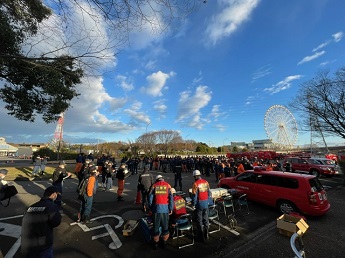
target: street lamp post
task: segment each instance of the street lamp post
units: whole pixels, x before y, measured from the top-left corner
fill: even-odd
[[[188,133],[185,137],[185,149],[188,155],[187,146],[187,138],[189,135]]]
[[[228,139],[230,138],[225,138],[223,141],[222,150],[221,148],[222,151],[221,152],[223,156],[224,146],[225,143],[224,142]]]
[[[147,137],[148,139],[147,135],[147,131],[148,127],[151,123],[150,121],[146,126],[145,137],[145,142],[144,147],[145,151],[145,155],[147,155],[147,148],[146,150],[147,142]]]

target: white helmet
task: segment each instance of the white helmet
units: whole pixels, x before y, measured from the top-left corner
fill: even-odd
[[[156,177],[156,181],[164,177],[161,175],[157,175]]]
[[[200,176],[201,174],[199,170],[194,170],[193,172],[193,176]]]
[[[176,192],[175,188],[171,188],[171,192],[172,194],[176,194]]]

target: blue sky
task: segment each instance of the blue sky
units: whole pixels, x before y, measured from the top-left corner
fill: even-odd
[[[267,138],[264,126],[265,113],[273,105],[286,106],[293,99],[302,83],[312,78],[318,71],[326,69],[332,73],[345,65],[345,52],[344,43],[345,21],[344,16],[345,2],[338,0],[292,0],[288,1],[248,0],[209,0],[196,11],[183,20],[178,28],[169,27],[164,34],[152,34],[149,27],[129,34],[130,45],[107,54],[110,58],[98,68],[110,71],[101,76],[87,77],[78,88],[82,95],[72,102],[72,107],[65,114],[64,139],[71,143],[91,143],[107,141],[133,141],[146,131],[167,130],[178,130],[184,139],[207,143],[212,146],[219,146],[233,142],[247,142]],[[2,107],[0,118],[9,125],[0,127],[0,136],[7,138],[7,142],[46,142],[52,139],[56,124],[45,125],[40,118],[34,123],[21,122],[7,115]],[[300,130],[296,144],[301,145],[310,144],[310,134]],[[327,138],[328,144],[344,144],[345,140],[333,137]],[[291,110],[299,126],[300,116]],[[90,28],[95,25],[86,19]],[[102,37],[98,37],[99,42],[102,46]],[[105,33],[104,38],[111,36]]]

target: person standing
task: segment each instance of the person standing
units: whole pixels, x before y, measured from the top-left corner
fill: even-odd
[[[90,223],[90,216],[92,208],[94,192],[95,182],[99,172],[97,166],[92,166],[89,168],[89,172],[90,176],[84,179],[87,180],[86,189],[85,193],[83,194],[83,198],[81,201],[81,205],[80,210],[78,214],[78,218],[77,222],[82,222],[86,224]]]
[[[145,166],[143,172],[143,173],[139,175],[138,184],[138,190],[142,191],[141,192],[142,200],[142,209],[145,213],[146,212],[149,206],[148,203],[148,197],[149,191],[153,183],[153,179],[151,175],[147,170]]]
[[[64,179],[65,179],[71,176],[71,173],[67,172],[65,166],[65,162],[63,161],[59,161],[59,165],[58,166],[53,173],[52,180],[53,178],[53,182],[52,185],[58,188],[60,194],[58,196],[55,201],[55,203],[59,206],[61,206],[63,202],[62,201],[62,193],[63,183]]]
[[[199,170],[193,170],[193,174],[195,181],[192,187],[192,205],[195,210],[197,223],[199,234],[200,239],[203,241],[209,238],[208,234],[209,228],[208,208],[209,206],[209,199],[211,195],[209,184],[207,181],[201,178],[201,174]]]
[[[8,174],[8,170],[6,169],[1,169],[0,172],[0,200],[2,200],[5,196],[5,188],[9,187],[8,186],[8,182],[4,180],[5,176]]]
[[[116,178],[118,179],[118,185],[117,196],[118,194],[117,200],[119,201],[123,201],[123,197],[122,196],[124,189],[125,170],[125,164],[122,164],[118,170],[116,174]]]
[[[39,173],[41,168],[42,161],[40,155],[38,155],[34,160],[34,167],[32,173],[32,177],[34,177],[38,176]]]
[[[30,206],[25,213],[22,220],[21,239],[21,252],[26,255],[27,258],[35,258],[40,257],[49,258],[53,258],[53,229],[61,224],[61,215],[59,211],[59,207],[53,202],[59,194],[58,188],[54,186],[49,186],[45,191],[41,200]]]
[[[41,168],[40,166],[41,172],[39,173],[43,176],[45,172],[45,168],[47,164],[48,159],[46,155],[45,154],[41,160]]]
[[[152,234],[153,240],[153,245],[154,249],[157,249],[159,241],[161,235],[162,238],[162,247],[164,248],[169,237],[169,217],[172,213],[174,205],[173,196],[171,192],[171,185],[164,181],[163,177],[161,175],[157,175],[155,183],[152,185],[149,196],[149,203],[153,218],[153,230]],[[160,235],[160,226],[161,228],[161,233]]]
[[[179,184],[180,190],[181,192],[182,190],[182,164],[180,160],[177,160],[175,165],[173,169],[174,175],[174,186],[175,190],[177,188],[177,184]]]

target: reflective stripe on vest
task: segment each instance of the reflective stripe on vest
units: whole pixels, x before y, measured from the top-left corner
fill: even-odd
[[[169,184],[163,181],[158,181],[160,182],[156,182],[153,186],[154,187],[155,199],[155,204],[168,204],[168,193],[170,186]]]
[[[198,198],[200,201],[207,200],[208,200],[209,196],[208,195],[209,185],[207,181],[203,179],[200,179],[195,182],[195,183],[198,189]]]

